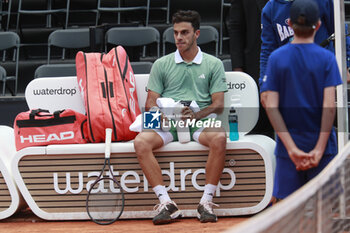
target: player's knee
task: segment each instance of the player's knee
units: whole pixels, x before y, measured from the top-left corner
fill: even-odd
[[[134,146],[135,152],[139,158],[141,156],[146,152],[152,150],[152,148],[150,144],[142,134],[138,134],[134,140]]]
[[[214,149],[218,151],[222,151],[226,150],[226,133],[224,132],[216,132],[216,133],[212,139],[210,144],[209,146]]]

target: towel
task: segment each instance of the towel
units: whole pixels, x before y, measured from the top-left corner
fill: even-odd
[[[156,102],[158,106],[164,114],[169,119],[174,119],[174,107],[179,101],[175,101],[171,98],[159,97],[161,98],[157,98]],[[142,118],[142,114],[139,114],[136,118],[134,122],[129,126],[129,130],[132,131],[137,132],[141,132],[143,127],[141,126],[143,125]],[[201,110],[196,102],[197,101],[192,101],[190,105],[190,107],[193,112],[197,112]],[[205,118],[216,118],[217,114],[214,113],[210,114]]]
[[[129,126],[129,130],[135,132],[141,132],[142,130],[142,114],[139,114],[136,118],[134,122]]]

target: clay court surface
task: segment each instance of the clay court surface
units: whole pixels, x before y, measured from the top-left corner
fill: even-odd
[[[155,233],[170,232],[174,233],[185,232],[197,233],[222,232],[247,219],[247,217],[221,217],[217,223],[201,223],[195,218],[185,218],[171,224],[156,226],[153,225],[151,219],[139,220],[120,220],[110,225],[102,226],[89,221],[49,221],[43,220],[35,216],[29,209],[15,214],[9,218],[0,221],[0,232],[13,233],[25,232],[36,233],[47,233],[77,232],[82,233],[89,232],[93,233],[112,232],[137,232]]]

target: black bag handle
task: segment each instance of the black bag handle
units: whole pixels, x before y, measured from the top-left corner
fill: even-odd
[[[29,115],[31,120],[34,120],[35,116],[41,116],[38,114],[42,112],[49,113],[49,110],[43,109],[38,108],[40,109],[35,109],[31,110],[30,115]]]
[[[43,109],[42,109],[38,108],[40,109],[35,109],[31,110],[31,112],[29,116],[30,116],[30,120],[34,120],[35,118],[35,116],[41,117],[45,116],[49,116],[47,115],[41,115],[38,113],[50,113],[49,110]],[[65,111],[66,110],[58,110],[53,113],[54,118],[57,119],[59,118],[61,113]]]
[[[61,113],[65,111],[66,110],[58,110],[53,113],[55,119],[58,119],[59,118]]]

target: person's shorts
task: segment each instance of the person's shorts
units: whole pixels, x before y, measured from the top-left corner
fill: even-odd
[[[284,157],[276,156],[276,167],[274,181],[273,196],[280,199],[283,199],[301,187],[321,172],[335,156],[336,155],[323,155],[323,156],[318,166],[304,171],[297,171],[295,165],[289,157]]]
[[[172,128],[168,131],[164,131],[161,129],[153,129],[162,139],[163,141],[163,145],[165,145],[173,141],[178,141],[178,137],[176,128],[174,127],[170,127]],[[191,141],[194,141],[199,142],[199,137],[201,133],[205,128],[206,127],[199,127],[193,126],[195,127],[189,127],[190,137],[191,137]],[[197,120],[203,122],[209,119],[206,118],[205,119]]]

